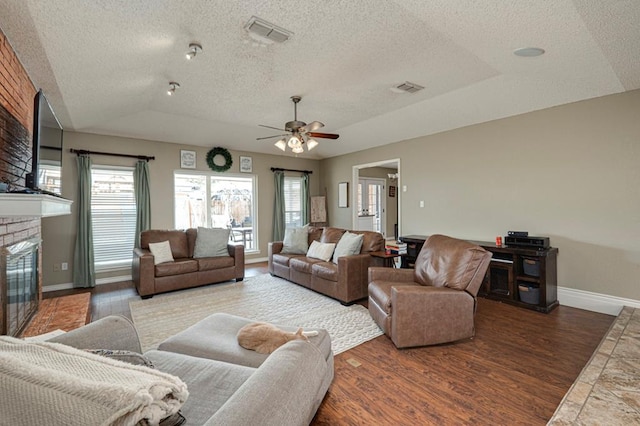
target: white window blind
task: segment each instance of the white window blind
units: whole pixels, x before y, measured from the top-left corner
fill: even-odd
[[[302,222],[302,177],[285,177],[284,181],[285,215],[285,227],[289,228],[292,227],[300,227],[304,225]]]
[[[92,196],[91,205],[95,271],[102,271],[130,266],[135,238],[136,212],[133,178],[133,168],[99,166],[92,166]]]

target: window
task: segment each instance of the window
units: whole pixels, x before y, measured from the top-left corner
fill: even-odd
[[[43,160],[39,165],[39,189],[48,191],[57,194],[61,194],[61,168],[59,163],[50,162]]]
[[[284,182],[285,220],[285,228],[294,227],[300,227],[304,225],[302,215],[302,177],[285,177]]]
[[[246,251],[256,250],[255,204],[254,198],[256,184],[254,176],[222,176],[218,174],[187,173],[182,172],[174,174],[175,219],[175,225],[177,229],[183,229],[195,227],[231,228],[230,240],[244,243]]]
[[[92,218],[95,272],[130,267],[135,238],[136,212],[133,178],[133,168],[102,166],[92,166],[92,189],[91,210]]]
[[[370,178],[361,178],[358,183],[357,192],[357,209],[359,220],[359,229],[364,230],[371,230],[383,233],[385,236],[386,230],[384,226],[386,219],[384,213],[386,204],[385,187],[385,183],[384,179]]]

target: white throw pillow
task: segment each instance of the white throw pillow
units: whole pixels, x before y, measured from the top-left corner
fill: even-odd
[[[194,251],[194,258],[216,257],[229,256],[228,248],[230,229],[220,228],[210,228],[198,227]]]
[[[157,243],[149,243],[149,249],[154,257],[154,264],[157,265],[161,263],[170,262],[174,261],[171,250],[170,243],[169,240]]]
[[[287,254],[303,254],[307,253],[308,247],[308,228],[309,227],[305,226],[301,228],[286,228],[284,237],[283,242],[283,247],[280,253]]]
[[[336,244],[334,243],[321,243],[314,240],[309,248],[307,253],[307,257],[320,259],[324,261],[329,261],[331,258],[335,248]]]
[[[334,252],[332,261],[336,264],[338,263],[338,258],[344,256],[348,256],[355,255],[360,253],[363,242],[364,234],[357,234],[346,231],[338,242]]]

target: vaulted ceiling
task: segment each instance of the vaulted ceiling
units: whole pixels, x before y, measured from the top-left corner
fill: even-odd
[[[320,131],[340,133],[340,140],[321,140],[318,149],[300,155],[311,158],[326,158],[398,141],[577,101],[640,88],[640,2],[633,0],[476,1],[472,0],[315,0],[240,1],[218,0],[3,0],[0,4],[0,25],[37,87],[42,88],[66,130],[277,154],[273,139],[256,141],[257,137],[279,134],[257,124],[281,127],[293,118],[292,94],[302,96],[297,119],[326,123]],[[266,44],[251,37],[244,27],[254,15],[294,33],[286,43]],[[413,95],[389,90],[407,80],[425,87]],[[518,57],[512,52],[521,47],[539,47],[546,51],[541,57]],[[189,43],[199,42],[204,50],[189,62],[185,58]],[[181,83],[174,96],[166,96],[170,80]]]

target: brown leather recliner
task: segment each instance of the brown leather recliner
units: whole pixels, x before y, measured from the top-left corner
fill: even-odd
[[[427,239],[416,260],[415,269],[398,269],[375,267],[369,268],[368,305],[371,316],[398,348],[412,347],[445,343],[472,337],[474,333],[474,321],[477,293],[488,268],[492,253],[470,242],[441,235],[432,235]]]

